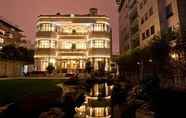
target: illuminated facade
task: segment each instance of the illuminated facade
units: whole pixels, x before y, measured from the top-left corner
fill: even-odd
[[[67,15],[62,15],[59,13],[55,15],[40,15],[37,24],[36,43],[35,60],[36,70],[45,71],[49,63],[53,64],[58,71],[69,70],[85,69],[85,65],[87,61],[90,61],[95,70],[98,69],[98,63],[102,60],[105,64],[105,70],[109,70],[111,51],[111,30],[109,22],[109,18],[103,15],[97,15],[97,9],[91,8],[89,14],[83,15],[77,15],[73,14]]]

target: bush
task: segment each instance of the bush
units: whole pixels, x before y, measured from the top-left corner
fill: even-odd
[[[22,47],[17,47],[13,45],[8,45],[4,46],[0,52],[0,57],[4,59],[13,60],[23,61],[27,61],[34,62],[34,50],[32,50]]]
[[[48,72],[50,74],[54,72],[55,68],[52,64],[49,64],[47,68],[46,69]]]

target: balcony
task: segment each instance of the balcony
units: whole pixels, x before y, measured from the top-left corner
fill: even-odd
[[[131,27],[134,27],[139,25],[139,20],[140,19],[136,18],[131,22],[129,23],[131,23]]]
[[[5,38],[9,38],[5,36],[6,35],[0,34],[0,37]]]
[[[129,10],[129,17],[130,19],[134,19],[138,16],[137,5],[135,5],[130,9]]]
[[[139,32],[139,28],[138,24],[133,24],[131,27],[131,31],[132,35],[137,32]]]
[[[109,48],[90,48],[92,49],[88,49],[89,56],[90,55],[99,55],[110,56],[111,54],[111,49]]]
[[[88,104],[87,102],[88,106],[95,107],[107,107],[111,105],[111,99],[107,100],[109,99],[103,99],[99,98],[98,100],[92,100],[88,99]]]
[[[61,35],[60,34],[59,39],[66,40],[70,40],[68,39],[72,40],[76,40],[76,39],[80,40],[84,40],[88,37],[85,35]]]
[[[129,0],[129,8],[132,8],[137,2],[137,0]]]
[[[57,37],[57,33],[55,32],[48,32],[40,31],[36,33],[36,37],[39,38],[52,38],[50,37],[55,38]]]
[[[86,31],[85,33],[77,32],[68,32],[70,33],[66,32],[60,32],[57,34],[62,35],[78,35],[82,36],[83,35],[87,35]]]
[[[70,59],[71,56],[76,57],[74,56],[79,57],[86,57],[86,54],[84,53],[58,53],[57,57],[58,56],[62,56],[67,57],[68,55]]]
[[[111,32],[90,32],[89,35],[89,37],[98,37],[105,38],[105,37],[110,39],[111,37]]]
[[[77,52],[81,53],[79,52],[84,52],[88,50],[86,49],[77,49],[79,48],[71,49],[67,49],[61,48],[59,49],[58,50],[58,51],[63,52],[72,53]]]
[[[35,51],[35,55],[54,55],[55,57],[56,53],[56,49],[52,48],[37,48]]]
[[[139,35],[136,35],[140,33],[137,33],[133,35],[135,36],[132,37],[132,42],[131,46],[132,44],[132,48],[135,48],[139,46],[140,44],[140,42]]]
[[[87,33],[75,32],[59,32],[58,34],[60,37],[60,39],[86,39]]]

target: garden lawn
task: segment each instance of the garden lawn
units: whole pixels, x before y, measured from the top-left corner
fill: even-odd
[[[13,102],[17,102],[17,101],[22,99],[27,96],[44,96],[49,94],[55,91],[57,90],[55,89],[60,89],[55,85],[58,83],[62,82],[62,80],[54,80],[56,79],[50,80],[35,80],[29,79],[31,80],[25,80],[22,79],[18,80],[0,80],[0,104],[4,104]]]

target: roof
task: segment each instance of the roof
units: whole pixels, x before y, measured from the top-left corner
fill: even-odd
[[[13,28],[18,31],[20,32],[24,32],[22,30],[15,26],[9,23],[8,22],[1,19],[0,18],[0,23],[2,23],[7,26]]]
[[[58,13],[54,15],[41,15],[37,17],[71,17],[72,14],[62,14]],[[84,14],[83,15],[77,14],[73,14],[75,18],[76,17],[104,17],[109,18],[105,15],[98,15]]]

